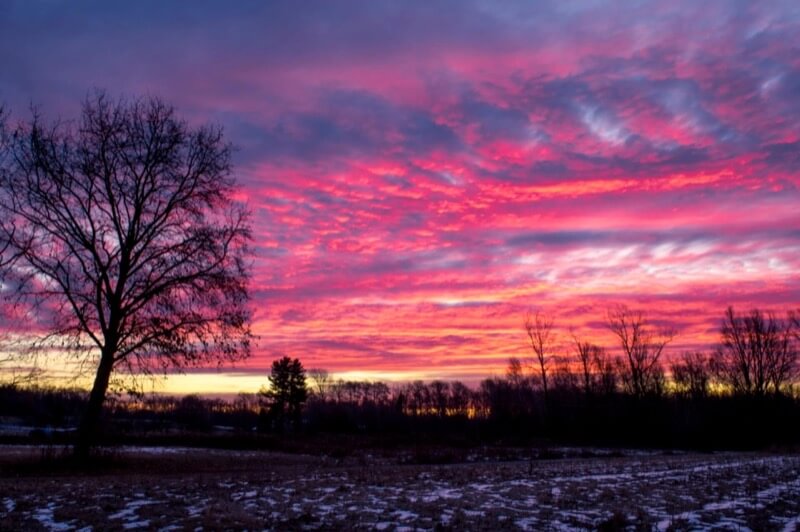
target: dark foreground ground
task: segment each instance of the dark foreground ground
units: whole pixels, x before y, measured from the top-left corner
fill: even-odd
[[[620,456],[583,457],[586,451],[558,459],[498,461],[479,456],[470,462],[444,465],[403,464],[397,456],[374,456],[369,454],[341,459],[263,452],[165,448],[124,448],[103,458],[103,469],[81,473],[56,461],[49,464],[40,447],[0,446],[0,530],[107,530],[130,529],[177,530],[249,529],[253,530],[336,529],[411,530],[419,529],[548,530],[594,529],[667,530],[796,530],[800,523],[800,455],[761,454],[671,454],[627,452]]]

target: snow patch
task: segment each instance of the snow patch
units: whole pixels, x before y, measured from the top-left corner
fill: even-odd
[[[418,517],[418,514],[410,511],[402,510],[395,510],[391,515],[399,521],[405,521],[419,518]]]
[[[63,531],[72,530],[76,527],[68,522],[63,523],[54,521],[54,512],[57,507],[56,504],[51,502],[45,507],[34,510],[33,518],[41,524],[43,528],[49,531]]]
[[[782,532],[796,532],[800,526],[800,516],[798,516],[788,520],[784,525]]]
[[[142,528],[147,528],[151,522],[148,520],[141,520],[139,521],[133,521],[123,524],[123,529],[130,530]]]
[[[128,522],[122,526],[127,528],[127,525],[134,525],[141,522],[138,518],[137,512],[141,507],[153,504],[156,504],[156,501],[145,499],[139,499],[128,502],[122,510],[108,516],[108,519],[115,520],[124,520]],[[133,527],[134,528],[138,528],[138,525]]]

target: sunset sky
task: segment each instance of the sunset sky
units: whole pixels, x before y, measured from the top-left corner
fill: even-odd
[[[679,331],[668,355],[712,346],[726,305],[787,310],[800,304],[800,3],[720,1],[453,1],[372,2],[153,2],[13,1],[0,4],[0,98],[17,118],[26,118],[32,103],[49,119],[78,117],[81,102],[93,87],[121,96],[156,95],[169,102],[191,123],[218,122],[236,148],[234,170],[254,217],[253,301],[258,342],[252,359],[222,373],[208,370],[169,380],[161,389],[229,392],[258,389],[273,358],[286,354],[345,377],[391,379],[460,379],[470,382],[503,372],[508,358],[531,356],[522,325],[526,310],[552,313],[566,353],[570,329],[613,349],[614,344],[602,321],[608,306],[619,302],[644,311],[656,323]]]

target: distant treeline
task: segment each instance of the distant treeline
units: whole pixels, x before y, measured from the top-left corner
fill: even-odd
[[[619,306],[608,313],[607,324],[619,340],[619,352],[613,356],[602,348],[572,335],[573,355],[555,355],[551,320],[541,315],[531,316],[524,322],[533,353],[533,365],[511,358],[504,376],[484,379],[475,389],[458,382],[439,380],[392,385],[381,382],[333,380],[325,370],[305,370],[300,360],[287,357],[274,361],[267,386],[259,394],[242,394],[228,401],[198,397],[141,396],[110,401],[106,413],[106,431],[119,441],[129,437],[205,432],[246,435],[257,443],[259,435],[330,433],[416,436],[470,444],[552,442],[593,445],[619,445],[724,449],[800,444],[800,400],[796,388],[800,323],[794,312],[782,317],[756,310],[741,315],[730,309],[725,313],[718,346],[709,353],[685,353],[665,368],[660,355],[673,333],[653,330],[642,314]],[[69,426],[80,415],[86,400],[82,392],[25,388],[0,386],[0,416],[33,425]]]

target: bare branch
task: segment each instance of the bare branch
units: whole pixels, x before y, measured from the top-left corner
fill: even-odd
[[[208,362],[237,360],[249,354],[250,340],[246,261],[250,231],[248,212],[231,200],[235,184],[230,172],[230,150],[217,127],[192,128],[176,117],[173,108],[156,99],[112,102],[102,91],[86,99],[78,124],[45,126],[37,116],[5,139],[4,159],[9,159],[0,176],[0,260],[14,259],[17,269],[26,272],[23,293],[36,304],[48,301],[53,319],[51,329],[83,346],[88,338],[101,353],[91,401],[102,402],[112,371],[117,367],[141,373]]]
[[[664,379],[664,373],[660,363],[660,359],[664,349],[674,338],[676,334],[673,330],[654,331],[648,323],[644,314],[640,311],[632,310],[622,304],[607,310],[606,325],[619,341],[625,362],[624,371],[621,376],[627,391],[637,396],[652,394],[659,394],[663,391]]]
[[[524,326],[529,339],[532,350],[534,353],[539,366],[545,399],[548,393],[547,368],[551,349],[553,341],[553,335],[552,331],[553,323],[553,318],[538,311],[534,315],[526,314],[524,322]]]
[[[765,313],[758,309],[752,309],[749,313],[742,315],[736,313],[732,306],[726,310],[721,329],[721,341],[712,361],[712,368],[717,378],[735,394],[762,396],[771,393],[776,394],[785,392],[800,372],[799,356],[797,346],[798,336],[798,319],[797,314],[790,312],[784,321],[771,313]]]

